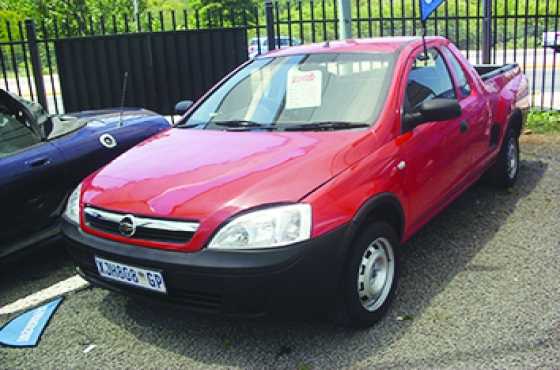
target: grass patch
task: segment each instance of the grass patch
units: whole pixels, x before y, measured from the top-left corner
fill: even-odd
[[[560,111],[542,111],[534,110],[529,112],[526,128],[534,133],[538,133],[542,134],[560,132]]]

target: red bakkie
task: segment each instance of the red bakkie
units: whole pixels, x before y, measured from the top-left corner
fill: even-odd
[[[178,109],[186,112],[177,127],[143,142],[84,180],[69,199],[63,230],[81,274],[95,285],[135,295],[178,304],[199,311],[252,316],[306,310],[327,315],[351,326],[369,326],[382,317],[393,298],[399,275],[399,251],[410,237],[483,175],[502,188],[514,185],[519,171],[519,137],[529,107],[527,81],[517,65],[473,67],[446,38],[428,37],[426,51],[420,38],[385,38],[334,42],[283,49],[249,61],[228,76],[196,103],[180,102]]]

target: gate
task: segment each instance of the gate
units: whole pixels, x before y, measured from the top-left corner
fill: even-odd
[[[143,107],[167,115],[173,115],[175,103],[185,99],[195,100],[200,97],[213,85],[229,72],[248,59],[246,30],[240,28],[126,34],[103,36],[59,39],[54,42],[61,90],[64,97],[65,110],[69,112],[90,109],[124,106]]]

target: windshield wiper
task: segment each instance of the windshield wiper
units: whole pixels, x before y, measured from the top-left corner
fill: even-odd
[[[248,130],[252,128],[255,128],[267,130],[274,130],[278,128],[274,125],[270,124],[261,124],[253,121],[245,120],[230,120],[228,121],[211,121],[210,123],[214,124],[218,126],[223,126],[234,131],[241,131]]]
[[[247,128],[267,126],[269,125],[260,124],[256,122],[247,120],[229,120],[227,121],[211,121],[210,123],[220,126],[230,127],[235,128]]]
[[[316,122],[305,124],[291,125],[287,125],[283,126],[285,131],[302,131],[325,130],[336,130],[343,129],[369,127],[369,124],[352,122],[334,121],[324,121],[322,122]]]
[[[178,124],[174,127],[180,128],[184,128],[187,129],[191,128],[195,128],[204,124],[202,123],[197,123],[193,124]]]

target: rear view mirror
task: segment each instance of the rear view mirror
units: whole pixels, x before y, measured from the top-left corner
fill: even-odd
[[[193,101],[189,100],[179,101],[175,106],[175,114],[180,116],[184,115],[193,104]]]
[[[404,123],[406,130],[410,130],[423,123],[438,121],[444,121],[459,117],[462,113],[461,107],[456,99],[436,98],[423,102],[415,113],[409,113],[404,115]]]

